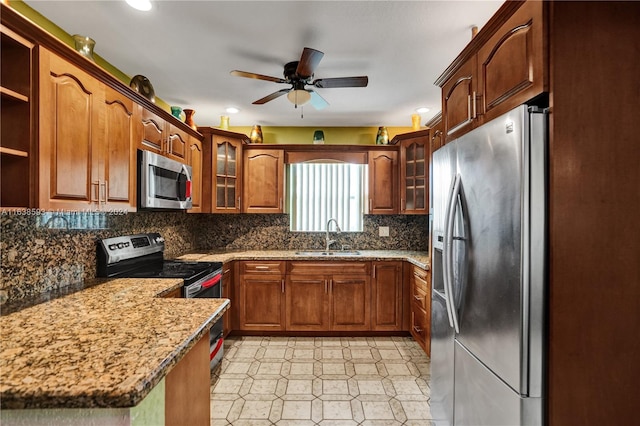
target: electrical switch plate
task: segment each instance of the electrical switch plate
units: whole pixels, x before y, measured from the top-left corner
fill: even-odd
[[[389,227],[387,226],[380,226],[379,229],[379,236],[382,237],[388,237],[389,235]]]

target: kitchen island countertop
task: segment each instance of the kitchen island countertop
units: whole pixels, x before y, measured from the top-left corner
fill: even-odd
[[[114,279],[69,295],[41,303],[0,317],[1,346],[0,351],[0,409],[49,408],[133,407],[139,403],[172,369],[222,315],[229,307],[229,299],[188,299],[159,297],[183,285],[182,279]]]
[[[188,260],[228,262],[236,260],[292,260],[296,261],[313,260],[336,261],[367,261],[376,260],[381,261],[404,260],[409,262],[426,270],[430,269],[429,255],[427,251],[385,250],[357,250],[361,254],[351,256],[301,255],[295,254],[299,251],[307,251],[307,249],[299,250],[262,250],[240,251],[199,251],[190,253],[177,258],[181,260]]]

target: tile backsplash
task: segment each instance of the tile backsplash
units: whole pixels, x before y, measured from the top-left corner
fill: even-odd
[[[96,273],[95,245],[97,239],[129,234],[149,232],[159,232],[165,239],[165,257],[172,258],[194,250],[257,250],[322,249],[325,243],[325,233],[311,233],[289,232],[288,214],[274,215],[242,214],[238,215],[188,214],[180,212],[140,212],[121,215],[108,215],[99,213],[84,216],[52,217],[3,214],[0,218],[0,303],[32,296],[94,278]],[[331,234],[331,238],[337,240],[337,246],[348,245],[353,249],[366,250],[428,250],[428,216],[370,216],[365,216],[364,231],[360,233]],[[391,229],[389,237],[378,237],[379,226],[387,226]]]

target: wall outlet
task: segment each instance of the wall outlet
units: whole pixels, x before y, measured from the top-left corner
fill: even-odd
[[[382,237],[389,237],[389,227],[387,226],[380,226],[379,229],[379,236]]]

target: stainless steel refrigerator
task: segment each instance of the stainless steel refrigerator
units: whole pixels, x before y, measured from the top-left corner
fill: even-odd
[[[433,153],[433,213],[431,385],[431,412],[436,425],[541,425],[544,418],[545,321],[547,184],[546,178],[547,113],[537,108],[522,105],[445,145]]]

